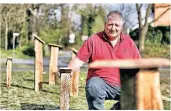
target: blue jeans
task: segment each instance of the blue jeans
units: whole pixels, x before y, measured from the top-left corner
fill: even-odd
[[[89,110],[104,110],[104,101],[107,100],[120,100],[120,87],[112,86],[108,84],[102,79],[98,77],[93,77],[88,80],[85,88],[86,92],[86,96],[88,104]]]

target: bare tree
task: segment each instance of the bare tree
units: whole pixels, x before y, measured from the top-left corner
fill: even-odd
[[[150,15],[152,4],[149,4],[147,7],[145,17],[145,21],[143,25],[142,14],[141,9],[143,4],[136,4],[136,8],[138,16],[139,26],[139,45],[138,43],[139,47],[139,49],[141,53],[144,49],[144,44],[146,36],[146,35],[148,28],[148,19]]]

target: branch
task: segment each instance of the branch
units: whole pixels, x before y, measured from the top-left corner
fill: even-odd
[[[170,4],[159,4],[161,5],[156,4],[154,5],[158,5],[154,7],[157,8],[165,8],[170,7]]]
[[[157,18],[150,22],[150,24],[157,21],[159,18],[160,20],[160,16],[161,18],[165,13],[171,9],[170,7],[162,13],[161,12],[161,16],[160,14]]]
[[[146,27],[148,24],[148,17],[149,17],[152,5],[153,4],[149,4],[147,9],[145,18],[145,22],[143,27]]]
[[[137,14],[138,16],[139,26],[141,29],[143,25],[142,25],[141,12],[142,3],[139,7],[139,4],[136,4]]]

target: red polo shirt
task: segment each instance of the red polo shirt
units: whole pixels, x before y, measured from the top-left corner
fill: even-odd
[[[92,62],[96,60],[108,60],[127,59],[134,59],[141,58],[140,54],[134,42],[130,37],[129,35],[125,35],[121,34],[120,40],[117,43],[113,48],[112,45],[108,40],[106,34],[103,32],[101,32],[94,35],[93,35],[86,40],[80,49],[76,56],[79,59],[85,62],[91,63]],[[119,68],[97,68],[95,69],[89,69],[88,72],[87,79],[85,80],[89,80],[91,77],[96,76],[101,78],[105,80],[108,84],[116,86],[120,86],[120,77]]]

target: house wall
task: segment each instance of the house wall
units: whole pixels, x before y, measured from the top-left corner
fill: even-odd
[[[170,4],[153,4],[155,5],[154,8],[154,18],[156,21],[154,23],[155,28],[157,26],[170,26],[170,18],[171,20],[170,15],[170,7],[171,9]]]

